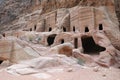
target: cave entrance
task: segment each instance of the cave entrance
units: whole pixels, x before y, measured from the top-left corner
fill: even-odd
[[[48,36],[47,41],[49,46],[53,44],[54,42],[55,36],[56,38],[56,34],[51,34],[53,35]]]
[[[89,32],[89,28],[87,27],[85,27],[85,32]]]
[[[103,30],[103,25],[101,24],[99,24],[99,30]]]
[[[84,53],[90,54],[94,54],[95,52],[95,54],[98,53],[99,55],[99,52],[104,51],[107,49],[103,47],[96,44],[92,36],[84,36],[81,38],[82,44],[82,48],[83,46]]]
[[[78,38],[74,38],[74,48],[78,48]]]
[[[75,26],[73,26],[73,32],[75,32]]]
[[[35,24],[34,29],[34,31],[36,31],[36,27],[37,28]]]
[[[32,28],[30,28],[30,31],[32,31]]]
[[[66,28],[64,27],[63,26],[63,31],[66,32]]]
[[[5,33],[1,34],[4,36],[2,37],[5,37]]]
[[[64,39],[62,39],[61,42],[62,45],[64,43]]]
[[[49,27],[49,32],[53,30],[51,29],[53,28]]]
[[[2,64],[3,60],[0,60],[0,64]]]

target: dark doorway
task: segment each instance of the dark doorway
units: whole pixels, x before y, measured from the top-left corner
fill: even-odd
[[[34,31],[36,31],[36,27],[37,28],[35,24],[34,29]]]
[[[98,53],[102,51],[105,51],[107,49],[96,44],[92,36],[84,36],[80,39],[82,40],[82,45],[84,52],[85,53],[89,53],[87,54],[93,53],[91,54],[95,53]]]
[[[2,37],[5,37],[5,33],[1,34],[4,36]]]
[[[0,64],[2,64],[2,62],[4,61],[0,60]]]
[[[75,26],[73,26],[73,32],[75,32]]]
[[[49,32],[53,30],[52,29],[50,26],[49,31]]]
[[[66,32],[66,28],[64,27],[63,26],[63,31]]]
[[[49,46],[53,44],[54,42],[54,40],[56,36],[56,34],[54,34],[50,35],[47,39],[47,41]]]
[[[85,27],[85,32],[89,32],[89,28],[87,27]]]
[[[65,43],[64,42],[64,39],[61,39],[61,44]]]
[[[78,38],[75,38],[74,41],[74,47],[77,48],[78,48]]]
[[[30,31],[32,31],[32,28],[30,28]]]
[[[99,24],[99,30],[103,30],[103,25],[101,24]]]

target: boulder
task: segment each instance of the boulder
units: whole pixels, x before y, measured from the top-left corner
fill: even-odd
[[[96,63],[100,65],[105,67],[109,67],[115,65],[117,61],[116,60],[116,53],[115,49],[110,47],[111,48],[109,48],[105,51],[100,53],[100,55],[97,60]]]
[[[18,63],[19,61],[31,59],[38,57],[39,57],[39,55],[35,50],[25,43],[19,40],[18,40],[14,37],[10,37],[4,40],[1,40],[0,43],[0,60],[4,60],[2,61],[7,60],[9,60],[10,63]]]
[[[23,61],[18,64],[13,65],[7,68],[7,72],[11,73],[12,72],[19,74],[29,74],[38,72],[40,70],[45,70],[45,68],[49,69],[50,71],[52,67],[57,67],[62,65],[63,66],[68,66],[77,65],[77,60],[73,58],[65,56],[66,55],[59,55],[53,54],[55,55],[52,55],[48,57],[42,57],[41,55],[41,57],[29,60]],[[71,72],[71,69],[70,70]]]
[[[70,43],[63,43],[65,44],[61,44],[54,47],[50,49],[50,53],[54,53],[63,54],[67,56],[72,56],[73,45]]]
[[[93,58],[91,58],[93,57],[87,54],[81,53],[79,49],[74,49],[73,52],[73,56],[78,59],[81,60],[82,63],[90,63],[94,62]]]

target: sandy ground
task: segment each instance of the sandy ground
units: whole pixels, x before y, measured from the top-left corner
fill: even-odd
[[[31,75],[14,75],[9,73],[4,70],[1,69],[0,72],[0,80],[120,80],[120,69],[112,68],[103,68],[99,67],[95,68],[91,68],[85,67],[81,68],[77,67],[78,68],[74,67],[63,67],[64,71],[58,71],[60,72],[54,71],[56,72],[41,72],[44,74],[49,74],[47,75],[51,76],[45,79],[42,79],[41,73],[36,73],[40,75],[39,77],[33,76],[33,74]],[[60,70],[62,68],[61,66]],[[42,75],[44,76],[46,75]]]

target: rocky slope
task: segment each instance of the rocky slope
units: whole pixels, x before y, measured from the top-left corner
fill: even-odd
[[[115,5],[116,13],[120,24],[120,1],[119,0],[115,0]],[[120,28],[120,25],[119,26]]]

